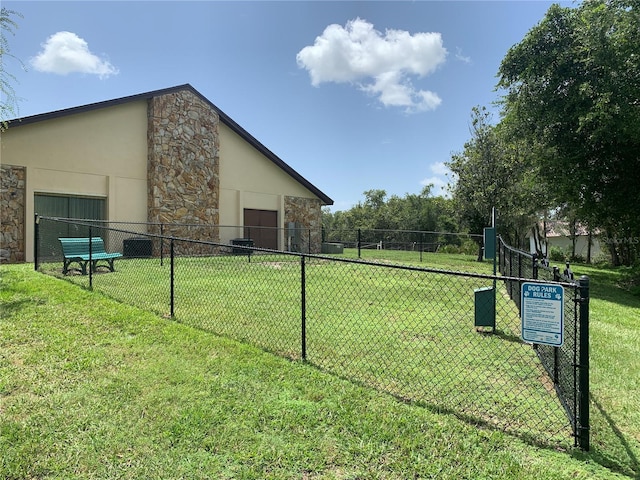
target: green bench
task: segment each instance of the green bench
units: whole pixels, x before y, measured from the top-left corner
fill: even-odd
[[[63,274],[68,274],[70,264],[75,263],[79,263],[83,275],[87,275],[87,266],[90,261],[92,270],[94,273],[98,266],[98,261],[106,261],[108,265],[99,265],[109,268],[110,272],[114,272],[114,260],[123,255],[120,253],[108,253],[105,251],[104,242],[101,237],[94,237],[90,238],[59,238],[62,248],[64,257]]]

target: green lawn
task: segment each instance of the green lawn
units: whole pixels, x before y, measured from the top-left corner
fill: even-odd
[[[470,420],[498,427],[535,441],[565,448],[572,445],[569,421],[559,401],[548,387],[551,383],[531,347],[518,341],[520,322],[517,311],[501,287],[498,301],[499,335],[480,334],[474,330],[474,289],[491,284],[487,279],[359,264],[308,259],[305,268],[307,360],[322,369],[439,410],[452,412]],[[180,322],[249,343],[294,360],[301,358],[301,270],[299,257],[280,255],[257,255],[251,258],[234,256],[177,258],[175,264],[175,319]],[[169,263],[162,264],[156,259],[118,260],[116,273],[94,275],[93,288],[114,298],[162,314],[168,314]],[[490,269],[490,264],[479,264],[466,257],[432,255],[431,261],[448,270],[464,265],[480,274]],[[389,252],[386,262],[402,260],[402,252]],[[88,276],[71,276],[68,280],[86,285]],[[56,264],[45,267],[55,273],[60,273],[60,266]]]
[[[278,357],[120,303],[62,281],[30,272],[28,266],[2,267],[2,320],[0,324],[0,428],[1,476],[8,478],[479,478],[610,478],[617,472],[631,477],[639,473],[638,383],[638,300],[614,289],[612,280],[595,288],[592,303],[592,451],[588,454],[533,446],[517,431],[521,410],[512,409],[513,435],[490,428],[490,420],[480,429],[465,415],[438,414],[446,404],[432,399],[408,405],[383,392],[406,396],[406,386],[392,369],[379,389],[370,388],[342,379],[354,376],[366,384],[373,362],[346,364],[338,353],[327,349],[342,337],[337,330],[353,322],[366,326],[386,342],[376,342],[376,348],[389,348],[375,359],[394,365],[404,357],[393,358],[398,345],[420,345],[433,339],[418,337],[417,321],[399,322],[389,330],[390,319],[375,325],[362,311],[346,315],[350,320],[337,325],[317,320],[327,315],[326,292],[327,270],[320,264],[307,266],[312,302],[308,320],[318,329],[308,345],[311,365]],[[200,286],[192,269],[177,269],[176,320],[187,323],[189,300],[221,286],[217,283]],[[278,272],[278,282],[268,281],[270,291],[289,294],[294,284],[282,271],[295,266],[284,262],[253,262],[242,263],[256,275]],[[461,331],[469,352],[488,352],[516,342],[505,341],[509,326],[503,326],[503,338]],[[205,316],[192,320],[196,326],[219,329],[241,308],[241,301],[226,310],[219,304],[208,305]],[[164,315],[167,309],[165,286],[143,296],[137,289],[145,277],[139,272],[140,279],[130,278],[131,297]],[[415,278],[396,276],[387,282],[390,293],[364,299],[366,304],[391,301],[412,285],[426,295],[434,285],[415,285]],[[449,396],[474,364],[470,356],[465,367],[450,372]],[[255,305],[243,313],[243,321],[253,313],[258,326],[275,322]],[[299,359],[298,348],[276,342],[262,347]],[[501,376],[492,389],[515,383],[528,365],[513,368],[517,378]],[[342,291],[342,302],[362,303],[363,290]],[[95,275],[101,290],[118,278],[117,274]],[[515,391],[506,396],[498,410],[518,401],[523,392]],[[427,379],[420,370],[411,372],[411,380],[423,386]],[[220,261],[214,268],[221,275],[236,276],[238,269],[224,270]],[[341,272],[352,284],[364,271]],[[378,315],[389,315],[390,306],[373,308]],[[116,262],[118,274],[126,274],[126,262]],[[244,283],[257,294],[265,294],[258,285]],[[243,282],[226,286],[234,292]],[[345,345],[351,349],[360,348],[352,342]],[[312,295],[315,288],[326,296]],[[524,382],[522,389],[536,388]]]

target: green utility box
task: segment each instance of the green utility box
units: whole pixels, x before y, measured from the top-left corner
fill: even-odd
[[[496,231],[495,227],[485,227],[484,230],[484,259],[494,259],[496,251]]]
[[[475,300],[475,327],[490,327],[495,330],[495,292],[493,287],[484,287],[474,290]]]
[[[328,254],[342,254],[344,248],[342,243],[332,243],[326,242],[321,244],[321,253]]]

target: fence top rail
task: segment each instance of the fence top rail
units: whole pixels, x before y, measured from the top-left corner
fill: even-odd
[[[427,231],[423,230],[414,230],[392,229],[383,229],[361,228],[350,229],[346,228],[336,228],[334,229],[325,229],[328,231],[354,231],[354,232],[359,230],[363,232],[379,232],[383,233],[387,232],[396,233],[417,233],[424,234],[451,235],[469,237],[482,237],[482,234],[463,233],[457,232]]]
[[[202,223],[183,223],[161,222],[124,221],[77,218],[59,217],[51,217],[42,215],[38,215],[38,219],[42,219],[58,221],[69,223],[80,223],[84,225],[134,225],[157,226],[193,227],[210,228],[239,228],[272,229],[282,229],[282,227],[252,226],[214,224]]]
[[[109,225],[136,225],[159,226],[191,227],[212,228],[243,228],[272,230],[283,229],[283,227],[236,225],[192,223],[152,222],[104,220],[80,218],[58,217],[53,217],[42,215],[37,215],[38,219],[43,219],[59,221],[70,223],[80,223],[88,225],[96,225],[100,224]],[[330,231],[345,231],[356,232],[359,230],[367,232],[394,233],[408,233],[438,235],[451,235],[475,238],[474,237],[482,238],[483,234],[418,230],[388,229],[374,229],[364,228],[344,229],[340,228],[332,229],[324,229]],[[308,230],[310,227],[299,227],[297,229]]]
[[[549,283],[549,281],[497,275],[457,271],[391,263],[383,261],[373,261],[360,259],[344,258],[331,256],[262,248],[242,245],[242,249],[246,251],[289,256],[299,258],[303,257],[312,259],[371,266],[381,268],[388,268],[400,270],[421,272],[480,279],[508,281],[524,281],[536,283]],[[223,243],[150,233],[143,233],[130,230],[99,226],[115,232],[130,234],[163,240],[185,242],[215,247],[230,248],[234,245]],[[96,225],[94,220],[85,220],[66,218],[39,216],[38,219],[54,221],[91,227]],[[553,283],[569,287],[576,287],[577,282],[562,278],[566,281],[553,281]],[[509,249],[528,256],[532,258],[534,256],[510,247],[501,239],[504,246]],[[546,270],[552,272],[552,268],[542,267]],[[136,222],[119,222],[133,224]]]
[[[500,236],[498,237],[503,247],[507,250],[518,253],[520,255],[525,256],[528,258],[533,259],[536,255],[532,253],[527,252],[507,245],[503,238]]]

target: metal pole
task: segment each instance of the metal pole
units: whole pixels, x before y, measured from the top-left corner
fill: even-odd
[[[163,250],[164,242],[163,224],[161,222],[160,227],[160,237],[161,235],[160,242],[160,259],[161,261],[160,265],[163,266],[163,258],[164,254]]]
[[[305,257],[301,255],[301,356],[303,361],[306,360],[306,285],[305,262]]]
[[[89,286],[92,291],[93,287],[93,256],[92,258],[93,251],[92,244],[93,244],[92,240],[93,236],[92,230],[92,226],[89,226]]]
[[[251,228],[249,227],[247,227],[247,235],[246,240],[250,240],[251,238]],[[251,250],[245,249],[246,254],[247,252],[248,261],[250,264],[251,260]],[[259,232],[261,231],[259,230],[258,230]],[[247,246],[249,246],[248,243]]]
[[[358,229],[357,232],[357,244],[358,258],[361,258],[361,229]]]
[[[493,250],[492,254],[493,260],[493,326],[492,333],[495,333],[496,329],[497,305],[497,268],[496,247],[497,237],[496,214],[496,210],[494,206],[492,209],[492,216],[493,238]]]
[[[175,289],[174,270],[175,266],[174,265],[174,240],[175,239],[171,238],[170,243],[170,315],[172,319],[174,316],[174,303]]]
[[[579,280],[579,323],[580,346],[579,355],[579,404],[578,427],[578,442],[581,449],[588,452],[590,448],[590,423],[589,400],[589,295],[589,288],[590,281],[588,276],[581,276]]]
[[[39,267],[39,227],[40,217],[36,212],[35,217],[34,240],[34,261],[35,271],[38,271]]]

